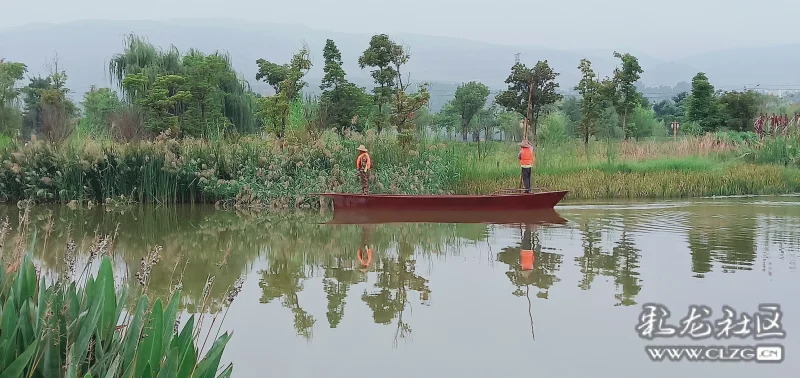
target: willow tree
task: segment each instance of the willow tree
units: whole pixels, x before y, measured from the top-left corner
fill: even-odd
[[[122,82],[127,75],[140,74],[150,83],[154,82],[159,75],[183,75],[182,57],[178,49],[174,45],[165,51],[157,48],[145,39],[134,34],[125,35],[125,47],[122,53],[114,55],[109,62],[108,70],[112,84],[116,83],[128,100],[133,101],[146,93],[130,93],[123,87]]]
[[[248,83],[233,69],[229,55],[219,52],[207,55],[192,48],[184,56],[174,45],[166,50],[158,49],[146,40],[135,35],[127,35],[124,52],[114,56],[109,63],[109,72],[112,82],[117,82],[126,100],[130,103],[139,103],[144,99],[154,96],[150,93],[157,81],[174,80],[179,76],[183,78],[181,87],[172,89],[167,97],[175,96],[179,91],[187,92],[191,95],[182,106],[187,115],[181,119],[182,130],[192,134],[206,134],[210,132],[223,131],[233,125],[240,132],[254,131],[255,121],[253,116],[254,96]],[[136,85],[123,85],[125,78],[136,74]],[[167,120],[154,120],[150,124],[162,124]],[[163,95],[155,93],[155,99]],[[176,112],[169,116],[180,116]],[[187,97],[182,93],[181,98]]]

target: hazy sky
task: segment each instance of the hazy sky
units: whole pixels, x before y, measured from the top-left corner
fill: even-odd
[[[298,23],[314,28],[347,32],[378,33],[409,32],[422,34],[459,37],[487,42],[568,49],[576,48],[631,49],[669,60],[693,53],[724,48],[771,44],[800,43],[800,37],[795,26],[800,18],[799,0],[668,0],[662,1],[630,0],[556,0],[552,1],[522,0],[409,0],[395,1],[373,0],[303,0],[299,1],[247,0],[140,0],[133,2],[114,2],[106,0],[38,0],[34,11],[28,1],[1,0],[0,27],[9,27],[38,22],[64,22],[82,19],[153,19],[215,17],[232,17],[258,22]]]

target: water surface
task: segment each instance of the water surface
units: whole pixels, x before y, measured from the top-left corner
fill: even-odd
[[[142,256],[154,245],[163,245],[162,259],[153,270],[150,293],[167,294],[183,271],[184,310],[194,312],[202,307],[203,290],[209,276],[213,276],[210,311],[226,316],[222,329],[234,332],[224,358],[235,363],[234,377],[506,377],[701,377],[724,374],[728,377],[794,377],[800,364],[798,284],[796,262],[800,232],[800,197],[772,197],[714,198],[653,203],[567,203],[556,208],[566,225],[407,224],[374,225],[322,225],[328,215],[284,219],[243,216],[199,206],[173,209],[139,208],[117,211],[36,208],[31,215],[37,239],[48,238],[41,260],[51,271],[63,270],[64,247],[69,234],[88,247],[96,235],[116,232],[114,259],[118,272],[134,278]],[[723,304],[752,314],[760,303],[780,303],[783,308],[785,359],[781,364],[730,362],[651,362],[644,351],[645,344],[712,344],[721,342],[666,339],[649,342],[638,337],[635,328],[644,302],[664,303],[673,313],[672,323],[687,315],[690,303],[710,306],[718,319]],[[526,237],[532,242],[535,258],[532,270],[524,270],[519,257]],[[223,303],[227,291],[240,277],[244,280],[242,291],[227,311]],[[356,253],[365,244],[373,250],[372,259],[365,268]],[[17,208],[3,208],[15,225]],[[737,344],[756,344],[748,338]],[[50,209],[54,221],[47,227]],[[124,281],[135,287],[135,278]]]

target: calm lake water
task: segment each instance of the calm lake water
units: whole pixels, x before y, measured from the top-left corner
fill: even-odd
[[[187,313],[200,309],[206,280],[213,275],[210,310],[220,314],[214,325],[234,332],[224,358],[235,363],[234,377],[505,377],[754,377],[796,377],[800,362],[800,301],[796,300],[800,281],[796,264],[800,234],[800,197],[715,198],[653,203],[567,203],[556,208],[567,224],[522,226],[467,224],[323,225],[330,215],[296,217],[282,221],[245,216],[198,206],[173,209],[141,208],[117,211],[36,208],[31,215],[36,237],[42,240],[48,229],[48,211],[52,210],[53,222],[41,260],[47,270],[61,271],[68,233],[88,249],[96,233],[113,233],[119,223],[114,255],[118,272],[129,277],[125,282],[133,287],[140,259],[152,245],[163,245],[162,258],[152,272],[151,294],[167,294],[183,269],[183,302]],[[753,315],[760,303],[780,303],[786,339],[719,341],[672,337],[649,341],[639,337],[636,328],[644,303],[662,303],[673,313],[668,322],[676,326],[692,304],[710,306],[713,320],[722,318],[722,305]],[[731,345],[784,344],[784,362],[777,364],[746,362],[652,362],[645,351],[645,345]],[[241,276],[244,287],[226,313],[222,304],[226,292]],[[524,270],[521,255],[524,237],[533,242],[534,258],[532,270]],[[357,250],[366,243],[374,253],[366,269],[358,260]],[[15,226],[18,208],[2,208]]]

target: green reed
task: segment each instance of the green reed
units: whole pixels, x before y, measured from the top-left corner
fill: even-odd
[[[632,142],[610,141],[592,142],[587,150],[578,142],[539,145],[533,179],[533,186],[570,191],[569,198],[662,198],[719,195],[766,194],[792,193],[800,190],[800,170],[777,166],[771,163],[794,161],[792,155],[782,155],[782,151],[794,151],[781,143],[791,144],[790,139],[783,141],[769,141],[761,145],[754,145],[750,139],[736,141],[716,135],[708,135],[704,137]],[[457,193],[489,193],[506,188],[519,187],[518,146],[506,143],[490,143],[483,148],[487,152],[480,157],[475,150],[463,150],[458,158],[463,168],[463,178],[455,186]]]
[[[352,134],[344,138],[332,133],[325,133],[313,140],[302,133],[296,133],[283,142],[269,138],[245,137],[234,139],[174,139],[163,135],[155,140],[132,144],[124,144],[103,140],[88,139],[57,146],[34,140],[25,145],[16,145],[0,153],[0,201],[32,200],[39,203],[100,202],[118,200],[163,204],[190,203],[241,202],[279,208],[314,205],[316,200],[308,198],[309,193],[334,191],[355,192],[359,190],[355,167],[356,147],[360,144],[367,145],[373,158],[372,191],[378,193],[442,193],[447,187],[455,169],[444,156],[448,153],[444,145],[421,142],[407,150],[399,146],[396,139],[390,136],[377,136],[369,132],[364,135]]]

